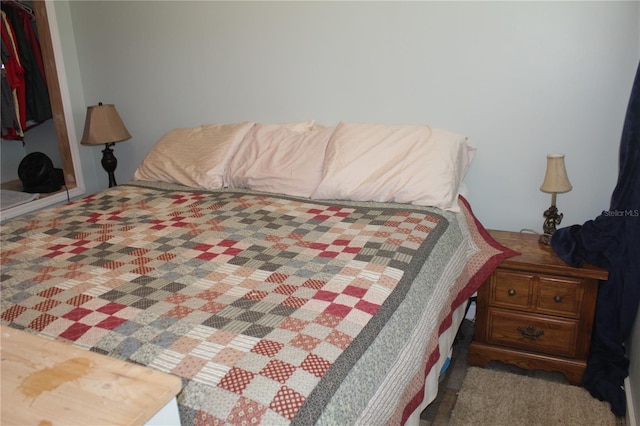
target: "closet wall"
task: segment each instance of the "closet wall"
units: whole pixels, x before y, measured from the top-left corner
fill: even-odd
[[[19,179],[17,173],[19,164],[26,155],[32,152],[43,152],[51,158],[55,167],[62,168],[62,161],[57,137],[55,124],[51,114],[46,114],[49,118],[32,127],[25,131],[23,139],[3,139],[0,143],[0,183],[5,185]],[[20,10],[29,12],[33,12],[33,1],[2,1],[2,9],[7,11],[14,10]],[[38,32],[35,14],[32,14],[29,22],[37,34]],[[36,63],[30,63],[29,66],[34,67]],[[27,83],[34,84],[28,78]],[[20,6],[26,6],[21,9]]]

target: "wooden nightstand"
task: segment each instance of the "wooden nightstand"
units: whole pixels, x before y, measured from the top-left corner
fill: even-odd
[[[599,281],[608,279],[608,271],[589,265],[578,268],[572,267],[557,257],[550,246],[538,243],[538,235],[503,231],[490,231],[491,235],[503,245],[517,251],[522,254],[504,260],[478,291],[476,316],[475,335],[469,349],[468,362],[472,365],[481,366],[494,359],[528,369],[538,369],[563,372],[571,384],[580,385],[588,357]]]

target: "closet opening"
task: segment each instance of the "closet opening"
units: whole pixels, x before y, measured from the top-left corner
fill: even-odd
[[[39,52],[34,51],[32,56],[22,55],[32,71],[42,72],[49,105],[38,105],[38,111],[45,111],[44,115],[36,115],[35,120],[28,120],[22,135],[6,131],[4,116],[2,133],[3,137],[0,143],[0,187],[4,190],[23,192],[25,185],[18,173],[19,166],[30,154],[41,153],[50,158],[55,170],[55,179],[63,181],[64,185],[60,189],[47,192],[47,187],[30,202],[16,205],[6,204],[1,206],[2,220],[11,217],[69,199],[84,192],[78,158],[77,147],[70,144],[70,138],[76,143],[70,108],[58,31],[53,2],[46,2],[42,0],[2,0],[3,26],[8,22],[13,25],[22,25],[22,35],[16,41],[25,42],[25,34],[31,32],[37,36],[37,44],[26,36],[29,45],[22,48],[39,46]],[[3,51],[3,111],[7,93],[5,81],[7,53]],[[3,27],[3,45],[7,34]],[[13,90],[9,99],[15,100]],[[33,76],[25,81],[33,83]],[[12,20],[4,19],[11,14]],[[41,158],[32,155],[30,159]],[[23,166],[22,174],[26,173]],[[43,120],[37,119],[48,116]],[[35,88],[31,88],[32,95]]]

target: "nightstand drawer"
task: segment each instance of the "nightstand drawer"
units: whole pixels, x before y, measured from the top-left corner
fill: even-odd
[[[537,274],[498,269],[490,279],[490,305],[507,309],[516,309],[530,312],[550,314],[579,319],[584,291],[583,280],[565,277],[549,276]]]
[[[576,341],[579,325],[578,321],[567,319],[526,314],[491,307],[488,311],[487,323],[489,332],[487,338],[488,343],[524,349],[528,351],[570,357],[575,356]]]
[[[532,302],[534,291],[534,282],[535,275],[526,273],[502,270],[498,269],[492,276],[490,282],[491,289],[490,292],[490,304],[496,306],[501,306],[507,308],[518,308],[528,310],[532,309]]]
[[[554,277],[540,276],[538,286],[538,294],[536,310],[538,312],[579,318],[581,309],[584,289],[582,280],[560,277]]]

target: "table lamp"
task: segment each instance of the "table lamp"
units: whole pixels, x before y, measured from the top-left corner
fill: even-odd
[[[117,166],[117,160],[111,148],[115,143],[130,139],[131,136],[126,128],[113,104],[102,105],[101,101],[98,105],[90,106],[87,109],[84,131],[81,144],[86,145],[98,145],[105,144],[101,161],[103,167],[108,174],[109,184],[109,188],[117,185],[115,178],[114,172]]]
[[[543,233],[538,240],[542,243],[550,244],[552,235],[556,230],[556,226],[560,224],[564,214],[558,212],[556,205],[556,194],[570,191],[572,187],[567,174],[564,159],[564,154],[549,154],[547,157],[547,165],[545,177],[540,190],[544,192],[552,194],[551,205],[544,213],[545,220],[543,226]]]

